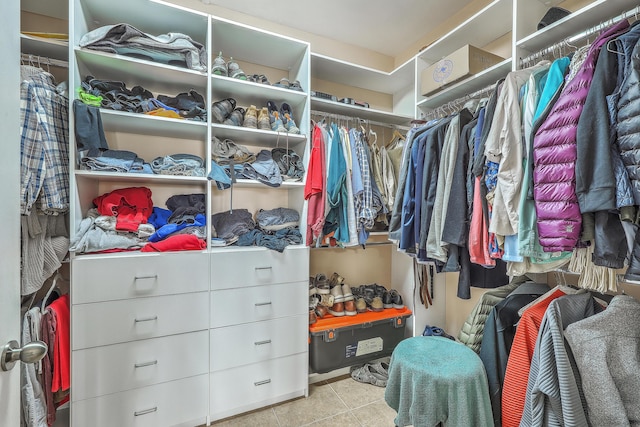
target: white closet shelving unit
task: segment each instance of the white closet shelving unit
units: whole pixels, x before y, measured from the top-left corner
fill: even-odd
[[[209,239],[208,250],[166,253],[75,254],[72,258],[72,425],[196,425],[299,396],[307,394],[307,314],[308,248],[302,245],[288,247],[282,254],[262,247],[230,248],[211,247]],[[309,86],[309,44],[162,2],[75,0],[71,12],[71,87],[75,88],[89,75],[101,80],[124,81],[129,89],[138,84],[153,93],[171,96],[194,90],[204,97],[207,108],[220,99],[235,98],[238,107],[266,106],[267,102],[289,103],[302,134],[296,135],[213,123],[209,112],[206,123],[100,109],[109,148],[133,151],[148,162],[158,156],[185,152],[203,157],[209,173],[212,138],[229,139],[254,151],[281,147],[293,150],[306,162],[308,155],[309,93],[270,86],[125,56],[79,48],[78,42],[85,33],[105,25],[127,23],[148,34],[183,33],[207,47],[209,65],[221,50],[226,59],[232,57],[248,69],[266,69],[291,81],[298,80],[306,90]],[[203,193],[207,202],[207,216],[232,209],[246,209],[253,214],[260,209],[291,207],[301,213],[300,230],[304,229],[303,182],[286,182],[276,189],[250,179],[238,179],[232,190],[221,191],[205,177],[183,177],[87,171],[74,168],[70,181],[75,194],[71,228],[75,230],[96,197],[119,188],[143,186],[151,189],[154,206],[162,207],[171,195]]]

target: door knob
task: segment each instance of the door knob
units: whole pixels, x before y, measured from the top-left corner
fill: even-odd
[[[34,341],[27,344],[20,348],[18,342],[13,339],[3,346],[0,356],[0,369],[3,371],[8,371],[12,369],[18,360],[24,363],[35,363],[41,360],[45,355],[48,349],[47,345],[41,341]]]

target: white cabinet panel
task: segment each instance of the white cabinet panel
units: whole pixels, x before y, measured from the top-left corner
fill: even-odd
[[[143,254],[127,256],[111,256],[79,257],[73,260],[73,276],[72,303],[77,304],[143,297],[203,291],[208,290],[209,267],[209,254],[201,252],[185,253]]]
[[[308,323],[303,315],[294,317],[283,318],[262,322],[220,328],[211,330],[211,371],[217,371],[293,354],[306,352],[308,344]]]
[[[308,282],[302,282],[221,290],[211,292],[211,327],[214,328],[275,318],[285,316],[307,314]]]
[[[71,413],[73,427],[152,427],[186,425],[200,425],[205,423],[207,410],[207,398],[208,374],[198,376],[100,397],[73,402]]]
[[[209,305],[207,292],[195,293],[147,298],[139,298],[128,300],[76,305],[72,306],[73,325],[72,330],[72,349],[74,350],[143,339],[208,329]]]
[[[132,389],[208,373],[208,365],[206,356],[208,349],[208,331],[190,333],[151,339],[74,351],[72,357],[72,375],[74,379],[72,396],[74,401]]]
[[[283,253],[263,248],[252,250],[220,252],[212,252],[211,257],[211,270],[212,274],[211,289],[215,290],[260,285],[308,280],[309,252],[308,247],[287,248]]]
[[[213,419],[218,419],[232,413],[234,408],[242,408],[263,402],[274,402],[277,398],[299,391],[301,396],[308,386],[307,369],[307,354],[300,354],[267,361],[255,364],[212,373],[211,378],[210,410]]]

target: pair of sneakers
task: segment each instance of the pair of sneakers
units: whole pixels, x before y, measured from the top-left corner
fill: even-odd
[[[263,107],[259,110],[255,105],[250,105],[247,109],[244,116],[243,127],[265,130],[271,130],[271,124],[269,115],[267,107]]]
[[[334,297],[330,291],[329,282],[326,276],[322,273],[318,273],[317,275],[309,278],[310,324],[313,319],[321,318],[328,314],[330,309],[335,305]]]
[[[236,107],[236,101],[232,98],[226,98],[213,103],[211,111],[214,120],[219,123],[231,126],[242,126],[244,121],[245,113],[245,109],[242,107]]]
[[[329,280],[330,293],[334,298],[334,305],[329,310],[330,313],[335,316],[353,316],[357,315],[357,311],[353,294],[352,294],[350,286],[346,284],[344,278],[337,273],[335,271]]]
[[[293,134],[299,134],[300,130],[297,126],[293,117],[292,109],[288,103],[282,103],[280,108],[272,101],[267,101],[267,108],[269,115],[271,130],[278,132],[287,132]]]
[[[222,76],[226,76],[243,80],[247,80],[247,76],[239,66],[237,62],[231,57],[227,63],[221,53],[220,51],[219,54],[214,60],[212,66],[212,73],[216,75]]]

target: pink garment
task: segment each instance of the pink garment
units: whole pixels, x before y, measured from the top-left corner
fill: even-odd
[[[325,143],[322,132],[319,126],[315,125],[313,130],[312,137],[313,142],[307,174],[307,179],[305,184],[304,197],[308,202],[307,217],[307,226],[306,239],[307,245],[311,246],[314,240],[320,238],[324,224],[324,209],[326,197],[326,174]]]
[[[472,212],[472,217],[470,225],[468,249],[469,249],[470,261],[475,264],[481,265],[487,267],[492,267],[496,264],[495,260],[491,258],[488,250],[489,246],[488,223],[483,213],[480,188],[481,182],[481,177],[476,177],[474,188],[474,196]]]

